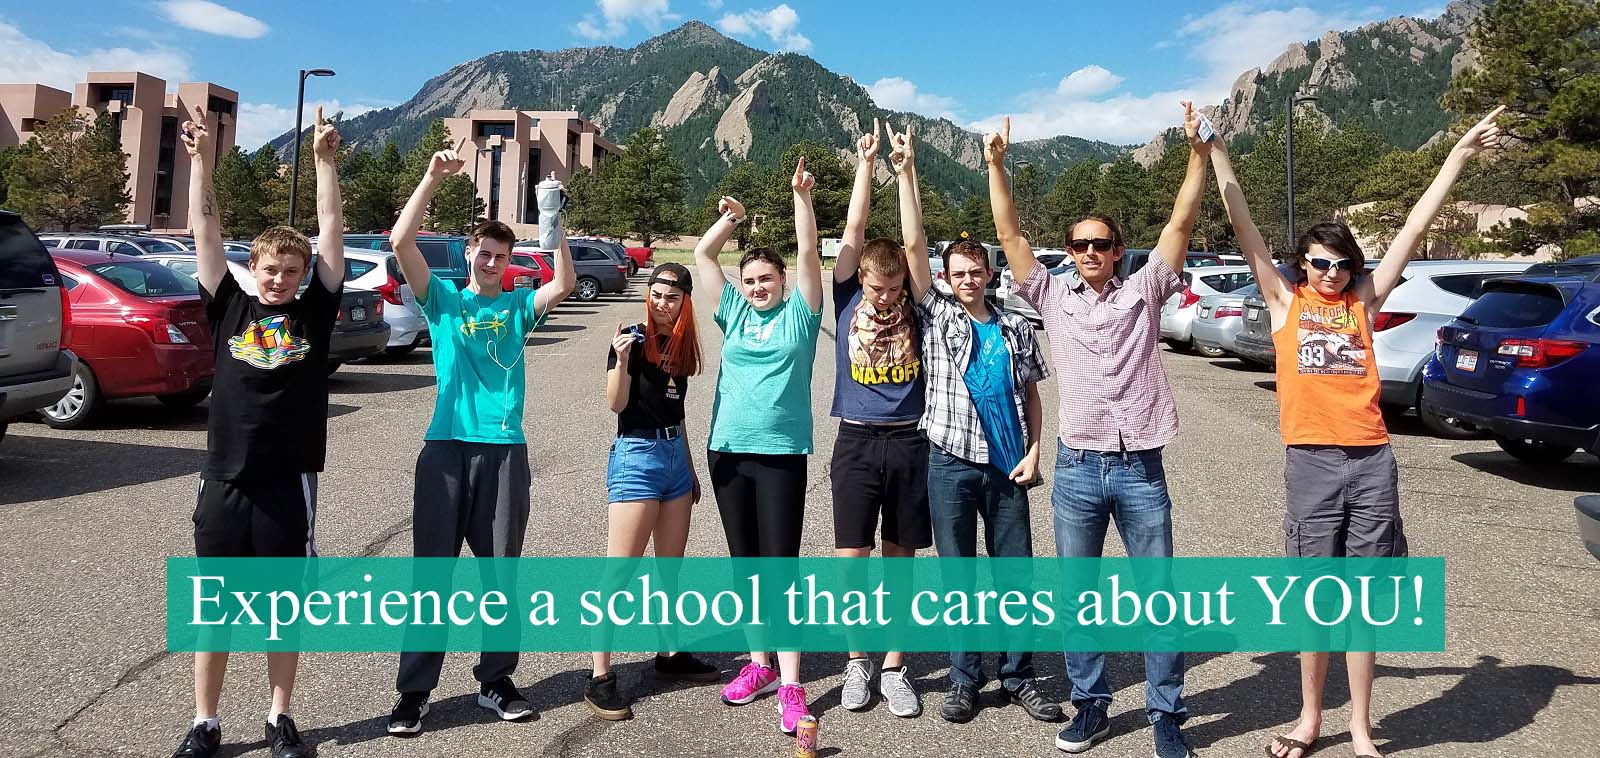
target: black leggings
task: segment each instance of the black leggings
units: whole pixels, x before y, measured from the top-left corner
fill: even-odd
[[[779,455],[708,451],[707,458],[713,490],[726,535],[731,557],[798,557],[803,524],[807,456],[802,454]]]

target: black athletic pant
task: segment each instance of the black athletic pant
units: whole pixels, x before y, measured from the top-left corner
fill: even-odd
[[[778,455],[708,451],[707,458],[713,489],[729,546],[730,556],[736,558],[761,557],[796,557],[799,553],[803,522],[807,456],[802,454]]]

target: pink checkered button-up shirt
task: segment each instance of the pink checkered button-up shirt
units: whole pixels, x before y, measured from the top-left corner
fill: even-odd
[[[1178,422],[1173,393],[1158,354],[1162,303],[1185,286],[1178,274],[1160,256],[1152,254],[1145,266],[1126,280],[1114,279],[1100,292],[1064,276],[1050,276],[1045,266],[1035,265],[1016,291],[1041,314],[1049,340],[1059,393],[1059,436],[1068,448],[1107,452],[1148,450],[1164,446],[1176,437]]]

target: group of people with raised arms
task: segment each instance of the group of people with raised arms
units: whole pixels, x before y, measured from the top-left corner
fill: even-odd
[[[1221,140],[1202,138],[1201,117],[1184,102],[1189,160],[1173,211],[1146,266],[1124,279],[1116,274],[1126,245],[1115,219],[1094,213],[1074,223],[1067,241],[1078,277],[1050,276],[1022,236],[1004,170],[1010,122],[983,142],[996,233],[1024,298],[1040,312],[1052,346],[1048,360],[1029,322],[984,297],[994,267],[984,245],[962,239],[943,251],[949,294],[933,285],[923,226],[912,131],[873,130],[859,139],[853,191],[833,277],[835,381],[830,414],[840,420],[830,466],[836,556],[907,557],[932,546],[943,557],[976,557],[980,521],[987,555],[1032,557],[1028,490],[1041,481],[1043,419],[1039,384],[1054,371],[1060,397],[1052,511],[1057,556],[1098,557],[1113,520],[1130,557],[1171,557],[1173,524],[1161,450],[1177,433],[1176,403],[1157,350],[1161,303],[1176,293],[1209,168],[1272,316],[1285,458],[1285,553],[1305,557],[1398,557],[1408,550],[1398,506],[1397,469],[1378,407],[1370,325],[1469,159],[1498,141],[1495,111],[1464,134],[1375,271],[1365,275],[1363,253],[1343,223],[1317,224],[1301,236],[1280,269],[1256,230]],[[190,203],[201,285],[218,359],[206,458],[194,518],[197,556],[314,556],[316,482],[326,451],[327,350],[342,285],[342,218],[335,160],[340,135],[319,114],[313,138],[321,248],[293,229],[274,228],[255,240],[249,267],[260,294],[248,297],[226,272],[213,187],[213,147],[199,111],[180,138],[196,167]],[[463,288],[433,276],[415,241],[435,186],[465,164],[454,150],[436,153],[390,235],[398,263],[429,323],[439,393],[415,472],[413,547],[415,556],[520,556],[530,509],[530,470],[524,427],[524,339],[575,286],[571,255],[561,236],[553,283],[534,291],[500,289],[515,234],[497,220],[478,224],[469,237],[470,279]],[[700,280],[720,287],[714,321],[724,335],[705,460],[731,558],[798,558],[812,442],[811,385],[824,299],[811,176],[801,158],[792,177],[798,255],[792,292],[785,258],[766,247],[743,252],[730,282],[718,256],[746,212],[728,196],[694,252]],[[684,421],[688,383],[708,362],[698,340],[690,269],[663,263],[648,278],[643,322],[619,325],[606,360],[605,397],[618,422],[606,469],[608,557],[683,556],[692,511],[703,495]],[[775,693],[780,730],[791,735],[810,712],[797,651],[754,650],[720,695],[732,707]],[[1065,656],[1075,714],[1054,739],[1059,750],[1081,752],[1108,736],[1111,693],[1102,652],[1067,650]],[[922,709],[902,652],[886,651],[879,666],[863,651],[848,654],[840,698],[843,709],[859,712],[880,696],[895,717],[917,717]],[[1146,652],[1146,710],[1158,758],[1187,757],[1182,653]],[[402,653],[388,732],[417,734],[439,681],[443,652]],[[174,756],[211,756],[222,744],[217,709],[227,653],[196,653],[194,721]],[[288,712],[297,662],[295,653],[269,653],[271,704],[264,734],[275,758],[311,755]],[[1265,746],[1272,758],[1304,758],[1319,735],[1327,653],[1302,655],[1302,713],[1294,729]],[[485,651],[474,669],[479,705],[509,721],[534,712],[512,681],[518,654]],[[973,719],[986,677],[980,652],[952,651],[941,717],[956,724]],[[1064,717],[1035,685],[1032,650],[1002,652],[996,674],[1010,701],[1041,722]],[[897,181],[902,240],[865,238],[877,157],[884,146]],[[1357,756],[1375,756],[1370,715],[1374,654],[1348,653],[1352,744]],[[629,719],[633,707],[603,650],[595,652],[583,699],[602,719]],[[718,682],[721,669],[686,652],[666,650],[653,660],[658,676],[683,681]],[[1316,353],[1331,333],[1350,343],[1338,356]]]

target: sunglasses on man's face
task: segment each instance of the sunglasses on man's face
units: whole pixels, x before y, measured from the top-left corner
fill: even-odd
[[[1311,257],[1307,259],[1314,268],[1319,271],[1327,271],[1331,269],[1348,272],[1352,272],[1356,270],[1357,266],[1355,261],[1347,258],[1337,259],[1332,259],[1317,257]]]
[[[1075,252],[1081,253],[1085,252],[1092,246],[1095,251],[1100,252],[1105,252],[1110,251],[1114,245],[1112,239],[1100,238],[1092,239],[1074,239],[1069,242],[1069,247]]]

